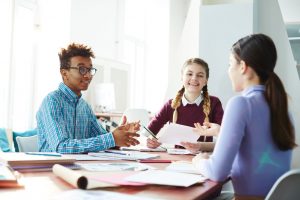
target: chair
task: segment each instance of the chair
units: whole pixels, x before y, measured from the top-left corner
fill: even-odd
[[[123,116],[126,116],[127,118],[127,122],[131,122],[140,121],[140,124],[146,126],[147,126],[150,120],[150,116],[148,111],[145,109],[144,109],[131,108],[124,111]],[[146,141],[148,134],[145,130],[141,127],[139,132],[140,136],[138,139],[139,141],[142,146],[146,146]]]
[[[16,152],[20,152],[19,147],[19,145],[16,138],[19,137],[27,137],[25,138],[37,135],[37,129],[31,129],[33,130],[28,130],[24,132],[19,132],[13,131],[13,140],[15,151]],[[34,143],[31,144],[35,147],[32,149],[37,149],[37,141]],[[31,140],[35,140],[33,139],[31,138]],[[22,144],[24,143],[22,142],[21,142]],[[23,139],[18,139],[21,140]],[[35,150],[37,151],[39,150]]]
[[[125,110],[123,114],[124,117],[124,114],[127,118],[127,122],[141,121],[140,122],[140,124],[146,126],[148,125],[149,121],[149,116],[150,118],[148,111],[145,109],[139,109],[132,108]]]
[[[287,172],[280,177],[275,183],[272,187],[267,196],[265,199],[268,200],[298,200],[300,197],[300,187],[299,189],[300,181],[300,169],[294,169]]]
[[[34,136],[24,137],[17,136],[16,139],[19,151],[20,152],[37,152],[39,151],[38,146],[38,135],[32,135]]]

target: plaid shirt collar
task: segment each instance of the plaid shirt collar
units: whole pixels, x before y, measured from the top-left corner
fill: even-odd
[[[68,100],[72,102],[76,102],[80,99],[82,95],[78,96],[66,85],[64,83],[60,83],[59,88],[60,91],[65,95]]]

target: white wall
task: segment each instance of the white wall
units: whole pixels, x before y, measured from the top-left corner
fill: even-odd
[[[184,38],[182,36],[189,8],[190,2],[192,0],[170,0],[170,23],[169,56],[168,82],[168,85],[165,97],[166,96],[165,100],[172,98],[176,95],[177,91],[181,88],[180,71],[183,64],[183,61],[177,58],[179,54],[177,53],[180,51],[185,51],[183,50],[189,51],[189,49],[181,49],[182,47],[179,43],[184,42]],[[199,27],[196,23],[194,27]],[[197,38],[193,38],[198,41],[198,36]],[[188,38],[188,35],[184,36]]]
[[[225,4],[207,5],[202,5],[200,8],[200,25],[199,56],[205,60],[206,60],[210,68],[210,76],[208,84],[209,94],[217,96],[220,98],[224,108],[229,98],[235,94],[232,91],[231,84],[227,74],[227,72],[230,49],[233,43],[238,39],[244,36],[252,33],[253,27],[253,4],[250,2],[246,2],[242,3]]]
[[[300,81],[297,73],[296,64],[292,52],[283,20],[280,8],[277,1],[273,0],[265,0],[263,1],[255,0],[257,10],[258,20],[256,21],[257,25],[257,32],[261,32],[271,36],[275,43],[277,48],[278,54],[278,59],[276,68],[276,72],[280,77],[285,87],[290,98],[289,106],[290,110],[293,115],[295,124],[296,132],[297,142],[300,146],[300,104],[299,106],[300,99],[300,95],[299,91],[300,85]],[[297,147],[294,153],[292,166],[300,168],[300,147]]]
[[[300,1],[298,0],[278,0],[279,5],[282,12],[282,16],[283,16],[285,22],[290,23],[294,23],[296,22],[300,23]]]
[[[91,105],[93,109],[95,109],[94,94],[94,87],[97,83],[108,82],[114,83],[116,101],[116,109],[121,111],[126,109],[128,105],[128,89],[129,85],[128,76],[130,67],[128,64],[118,61],[121,48],[119,46],[121,45],[120,36],[122,33],[120,29],[120,16],[123,15],[123,5],[121,1],[117,0],[90,0],[86,1],[80,0],[72,0],[71,3],[71,42],[83,43],[91,47],[95,54],[96,58],[93,63],[98,70],[88,90],[83,93],[84,97]]]
[[[118,0],[90,0],[86,1],[80,0],[71,0],[71,41],[82,43],[86,44],[91,46],[97,56],[106,58],[115,59],[117,54],[118,38],[117,32],[118,28]]]

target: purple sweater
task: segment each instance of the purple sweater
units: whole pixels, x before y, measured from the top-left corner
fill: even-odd
[[[197,104],[188,104],[185,106],[181,105],[177,108],[178,114],[178,118],[176,123],[188,126],[194,127],[194,123],[198,122],[202,124],[203,124],[205,117],[205,115],[203,111],[203,100],[198,107]],[[161,109],[155,116],[147,127],[155,134],[157,134],[164,125],[169,122],[172,122],[174,109],[171,106],[172,99],[170,99]],[[220,101],[217,97],[211,96],[210,95],[211,107],[211,111],[209,115],[209,122],[220,124],[221,124],[223,115],[223,110],[222,105]],[[207,137],[206,140],[208,142],[212,141],[212,137]],[[201,136],[199,140],[199,141],[203,141],[205,137]]]
[[[271,135],[270,114],[270,110],[264,96],[265,87],[261,85],[257,85],[248,88],[243,91],[242,95],[233,97],[227,104],[220,132],[213,153],[209,159],[202,159],[197,165],[197,167],[203,175],[214,181],[223,181],[229,176],[231,176],[236,195],[261,196],[266,196],[274,183],[281,175],[290,169],[292,150],[283,151],[279,150],[275,144]]]

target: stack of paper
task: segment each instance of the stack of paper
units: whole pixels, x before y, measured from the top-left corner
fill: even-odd
[[[9,166],[5,165],[2,165],[0,162],[0,188],[7,187],[20,187],[19,183],[18,182],[18,174],[12,170]]]
[[[36,170],[38,171],[43,170],[47,170],[51,169],[54,164],[60,164],[64,165],[73,166],[76,160],[63,155],[59,155],[48,153],[32,154],[22,153],[8,152],[6,153],[0,153],[0,160],[1,162],[11,166],[14,169],[20,171]]]

